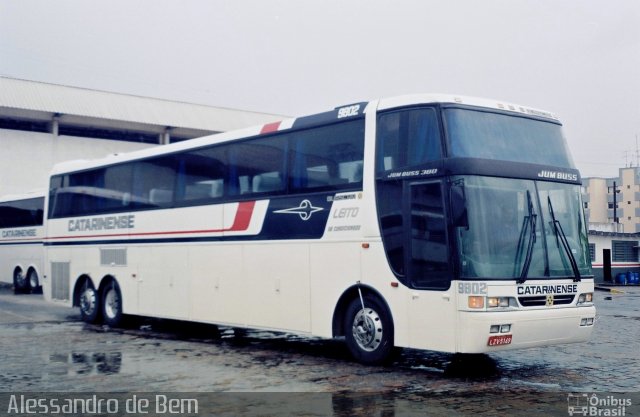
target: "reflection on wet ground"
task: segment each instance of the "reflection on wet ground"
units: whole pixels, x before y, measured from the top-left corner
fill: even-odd
[[[0,391],[61,391],[136,392],[140,391],[197,392],[301,392],[332,393],[332,404],[348,403],[363,408],[374,396],[384,404],[388,399],[427,402],[437,408],[490,416],[492,401],[508,410],[516,410],[539,404],[544,395],[549,396],[548,411],[566,399],[567,392],[640,392],[640,289],[630,288],[623,295],[597,291],[595,298],[598,313],[593,338],[587,343],[502,352],[488,355],[454,355],[405,349],[391,365],[383,367],[365,366],[352,362],[343,343],[335,340],[323,340],[295,335],[262,331],[242,331],[199,324],[154,320],[131,320],[126,327],[118,329],[83,324],[75,315],[69,320],[34,323],[0,323],[0,354],[4,358],[0,375]],[[365,395],[355,398],[347,393]]]

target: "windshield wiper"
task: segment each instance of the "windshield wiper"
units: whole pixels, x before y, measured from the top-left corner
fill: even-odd
[[[556,241],[558,248],[561,241],[562,246],[568,257],[574,274],[574,282],[578,282],[581,281],[581,277],[577,263],[561,224],[555,217],[555,216],[550,196],[548,196],[548,204],[549,210],[552,220],[556,237]]]
[[[518,243],[516,255],[515,266],[517,269],[524,245],[524,239],[528,227],[529,231],[529,237],[527,245],[527,249],[519,279],[515,282],[520,285],[526,281],[532,258],[533,250],[536,240],[536,230],[537,216],[534,212],[533,205],[529,189],[527,191],[527,195],[528,215],[524,217],[521,231]]]

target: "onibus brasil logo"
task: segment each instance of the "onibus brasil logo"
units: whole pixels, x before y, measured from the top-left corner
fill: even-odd
[[[592,393],[591,395],[585,393],[579,394],[568,393],[567,398],[569,416],[579,415],[584,416],[625,416],[628,409],[632,404],[631,399],[618,395],[608,395]]]

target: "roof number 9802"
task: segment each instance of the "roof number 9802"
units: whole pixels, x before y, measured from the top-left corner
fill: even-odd
[[[338,114],[337,119],[358,115],[359,109],[360,109],[360,105],[353,105],[349,106],[343,107],[338,110]]]

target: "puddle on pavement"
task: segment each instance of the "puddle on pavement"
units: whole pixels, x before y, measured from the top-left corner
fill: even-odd
[[[51,375],[68,375],[72,374],[83,375],[109,375],[119,373],[122,365],[122,352],[108,352],[86,353],[72,352],[67,354],[61,353],[57,353],[49,354],[45,366],[44,373]]]

